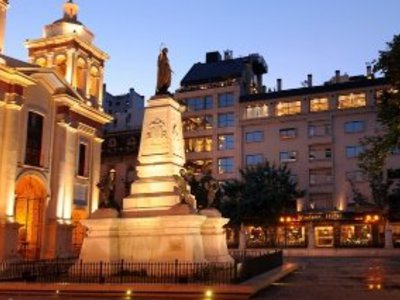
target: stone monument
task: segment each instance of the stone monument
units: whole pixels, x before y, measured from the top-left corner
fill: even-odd
[[[233,261],[228,253],[225,234],[223,227],[229,220],[221,217],[220,213],[214,209],[208,209],[198,213],[196,207],[196,201],[180,178],[181,173],[184,169],[185,157],[180,106],[172,97],[168,90],[170,84],[171,72],[167,55],[168,51],[164,48],[161,52],[158,61],[159,68],[158,73],[156,95],[150,99],[145,110],[137,170],[139,179],[131,185],[131,194],[124,199],[121,214],[109,208],[99,209],[88,219],[81,222],[88,230],[81,249],[80,257],[84,262],[111,261],[121,260],[146,262],[179,260],[193,262],[229,262]]]

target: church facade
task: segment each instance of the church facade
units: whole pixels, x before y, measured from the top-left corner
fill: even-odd
[[[102,110],[103,88],[102,90],[104,64],[109,56],[93,44],[94,35],[77,19],[79,6],[70,0],[63,5],[64,14],[62,18],[45,27],[43,38],[28,40],[25,45],[29,53],[29,64],[0,53],[0,260],[23,258],[29,259],[50,258],[73,255],[75,251],[79,251],[84,235],[84,230],[78,221],[87,218],[90,213],[98,208],[99,196],[97,185],[100,179],[101,145],[103,141],[101,137],[102,127],[113,119]],[[8,1],[0,0],[0,48],[3,49],[5,24]]]

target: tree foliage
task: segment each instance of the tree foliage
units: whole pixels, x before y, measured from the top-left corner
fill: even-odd
[[[361,142],[365,149],[364,153],[359,156],[359,167],[367,177],[371,191],[374,204],[381,209],[387,209],[390,205],[392,196],[390,190],[393,182],[386,177],[384,173],[384,169],[386,165],[388,156],[392,150],[399,147],[400,141],[400,40],[400,35],[396,35],[391,42],[387,43],[388,48],[384,51],[380,51],[379,58],[374,67],[374,71],[382,73],[387,79],[392,88],[383,91],[378,104],[378,120],[381,125],[381,132],[377,135],[364,138]]]
[[[241,178],[226,182],[223,187],[224,195],[221,202],[220,209],[223,215],[231,219],[231,223],[237,226],[243,223],[249,223],[262,225],[276,222],[281,214],[295,211],[295,207],[296,199],[303,196],[305,193],[297,188],[297,184],[294,180],[288,167],[284,165],[277,166],[274,164],[267,163],[254,166],[249,166],[240,170]]]

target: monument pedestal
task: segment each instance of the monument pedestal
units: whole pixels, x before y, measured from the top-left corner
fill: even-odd
[[[11,222],[4,220],[5,221],[0,220],[0,260],[17,260],[21,258],[17,252],[18,236],[18,231],[21,225],[15,222]]]
[[[183,190],[185,183],[179,173],[184,167],[185,157],[180,106],[174,99],[166,95],[151,98],[145,110],[137,170],[139,179],[131,185],[131,195],[123,200],[123,208],[120,219],[108,211],[100,210],[91,215],[90,219],[81,221],[88,231],[83,243],[80,258],[85,262],[108,262],[121,260],[143,262],[169,262],[177,260],[188,262],[231,262],[226,245],[225,233],[223,227],[229,221],[221,217],[217,210],[209,210],[204,214],[197,214],[195,207],[195,201],[189,204],[184,202],[189,201],[183,195],[190,196],[188,189]]]

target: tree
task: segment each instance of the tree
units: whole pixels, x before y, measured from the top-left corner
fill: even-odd
[[[263,225],[276,222],[282,213],[294,212],[296,199],[304,196],[304,191],[297,189],[297,184],[293,179],[291,172],[286,165],[281,165],[277,166],[266,161],[265,163],[254,166],[249,166],[240,170],[241,178],[226,182],[223,187],[224,195],[221,201],[220,208],[223,215],[231,219],[231,224],[238,226],[243,223],[250,223],[258,225]]]
[[[384,170],[388,156],[392,150],[399,147],[400,141],[400,39],[400,35],[396,35],[391,42],[387,43],[388,49],[380,52],[379,58],[374,67],[374,72],[380,72],[386,77],[392,88],[387,90],[383,91],[378,104],[378,121],[382,127],[381,133],[375,136],[367,137],[360,141],[366,150],[359,157],[359,167],[367,177],[371,191],[373,201],[377,208],[384,210],[389,209],[392,197],[390,189],[393,182],[385,177]]]

